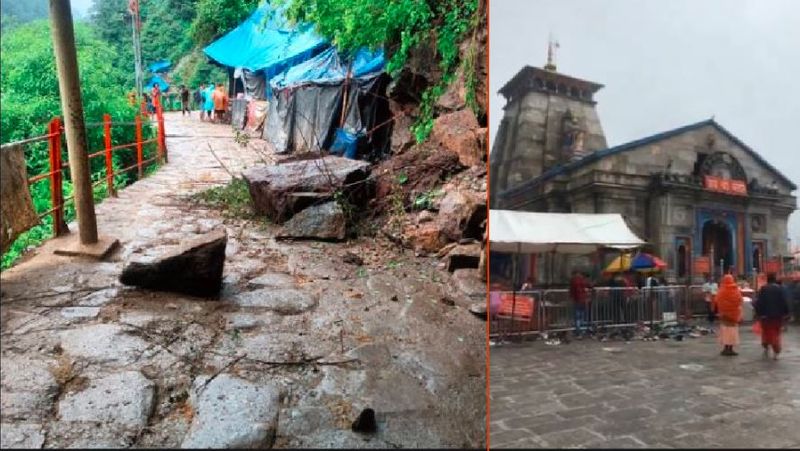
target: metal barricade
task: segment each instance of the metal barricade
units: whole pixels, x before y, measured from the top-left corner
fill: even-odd
[[[569,295],[569,291],[565,289],[553,289],[544,291],[541,306],[542,332],[553,332],[574,330],[575,326],[575,306]]]

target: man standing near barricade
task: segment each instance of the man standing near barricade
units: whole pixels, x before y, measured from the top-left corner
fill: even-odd
[[[180,96],[182,116],[186,114],[190,114],[190,103],[189,105],[190,97],[190,90],[184,85],[180,85]]]
[[[570,283],[570,296],[573,303],[574,312],[575,330],[576,337],[580,338],[585,332],[585,328],[587,320],[588,302],[588,293],[589,287],[586,280],[580,271],[574,270],[572,276]]]
[[[717,293],[718,289],[718,285],[711,277],[708,273],[704,273],[704,277],[706,281],[702,287],[702,289],[707,308],[707,316],[709,324],[713,324],[716,314],[714,310],[714,304],[713,300]]]
[[[781,334],[784,324],[789,318],[789,310],[788,299],[782,286],[777,283],[776,278],[774,274],[769,274],[767,278],[767,284],[760,289],[757,297],[757,301],[754,307],[757,317],[761,324],[761,328],[762,346],[764,350],[764,357],[769,357],[769,348],[771,347],[773,351],[773,357],[776,361],[781,351]]]

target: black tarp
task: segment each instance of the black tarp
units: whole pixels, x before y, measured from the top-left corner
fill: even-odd
[[[390,127],[389,120],[390,114],[385,94],[388,77],[382,74],[370,78],[349,80],[347,90],[344,83],[336,85],[313,84],[273,91],[266,122],[261,136],[273,145],[277,153],[300,152],[317,152],[330,146],[336,129],[340,127],[352,133],[364,135],[360,141],[360,155],[369,159],[378,158],[388,150]],[[344,91],[348,91],[347,110],[344,121],[341,125]]]

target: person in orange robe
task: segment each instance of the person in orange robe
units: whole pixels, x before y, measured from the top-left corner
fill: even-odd
[[[721,355],[728,356],[734,356],[739,355],[733,349],[733,347],[739,345],[739,324],[742,319],[742,315],[743,297],[739,288],[732,275],[726,274],[723,278],[714,300],[720,323],[719,341],[723,348]]]

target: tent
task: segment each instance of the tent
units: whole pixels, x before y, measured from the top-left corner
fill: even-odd
[[[620,214],[543,213],[502,210],[490,210],[489,219],[490,230],[489,238],[492,251],[526,253],[557,252],[562,253],[583,254],[592,252],[602,247],[610,247],[622,249],[639,247],[646,244],[630,230]]]
[[[271,79],[269,83],[273,93],[262,137],[270,141],[278,153],[294,151],[318,151],[331,145],[337,129],[341,128],[352,136],[362,136],[362,152],[374,156],[382,154],[388,146],[390,128],[386,125],[390,115],[385,94],[387,79],[383,72],[385,60],[383,51],[362,49],[348,59],[332,47],[304,62],[286,69]]]
[[[205,48],[204,53],[215,62],[228,68],[232,77],[235,70],[244,80],[246,94],[251,94],[247,89],[248,84],[253,89],[263,86],[269,89],[265,82],[277,74],[292,66],[311,58],[330,45],[315,33],[311,24],[302,24],[291,27],[286,20],[281,9],[273,9],[267,4],[263,4],[247,19],[240,25]],[[262,94],[269,97],[269,91]]]
[[[160,60],[153,63],[148,67],[149,71],[153,73],[157,73],[166,71],[171,65],[171,60]]]
[[[154,84],[158,84],[159,88],[161,92],[166,92],[169,87],[168,83],[158,75],[154,75],[147,83],[145,86],[146,89],[151,90]]]

